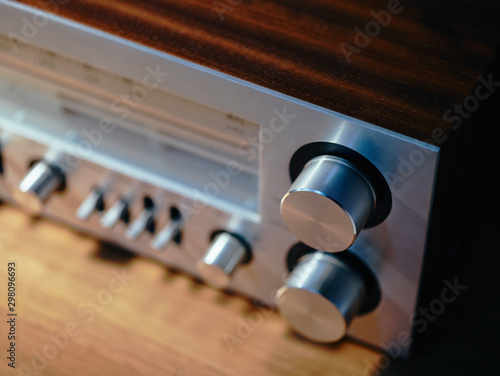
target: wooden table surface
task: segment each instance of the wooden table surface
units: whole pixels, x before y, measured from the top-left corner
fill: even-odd
[[[1,321],[0,346],[1,350],[0,375],[175,375],[179,376],[226,375],[369,375],[373,370],[380,354],[349,340],[333,345],[321,345],[310,343],[291,333],[276,313],[259,307],[239,297],[216,291],[180,273],[176,273],[153,261],[125,253],[49,221],[32,219],[11,206],[1,205],[0,210],[0,315]],[[8,349],[7,263],[13,259],[16,263],[16,370],[9,369],[5,355]]]

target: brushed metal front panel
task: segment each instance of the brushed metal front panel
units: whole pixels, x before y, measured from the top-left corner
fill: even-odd
[[[113,241],[136,252],[197,276],[195,265],[209,247],[211,233],[222,229],[242,234],[252,246],[253,261],[237,269],[229,289],[272,305],[275,292],[283,285],[288,272],[285,261],[289,249],[298,242],[284,224],[280,214],[280,201],[291,185],[289,165],[293,155],[302,146],[317,142],[328,142],[348,147],[371,161],[388,181],[392,196],[392,208],[386,220],[378,226],[363,230],[352,248],[374,271],[379,280],[382,293],[381,302],[373,312],[354,319],[347,334],[379,347],[397,340],[399,333],[411,331],[411,319],[416,306],[422,264],[425,250],[439,151],[436,147],[384,129],[382,124],[368,124],[116,37],[19,4],[0,0],[0,133],[5,172],[0,181],[0,197],[13,202],[12,193],[26,173],[28,164],[48,153],[60,153],[79,163],[69,172],[66,193],[50,198],[44,212],[45,216],[105,240]],[[139,214],[144,196],[150,196],[157,204],[157,230],[166,226],[168,209],[175,205],[186,219],[180,244],[171,244],[162,253],[150,248],[151,234],[144,233],[137,241],[126,240],[123,224],[109,230],[102,227],[99,221],[101,213],[96,213],[86,222],[75,216],[79,206],[96,186],[106,186],[105,202],[107,209],[126,192],[133,192],[132,218]],[[213,121],[205,134],[193,131],[191,147],[189,135],[183,139],[184,147],[168,140],[171,134],[180,139],[182,131],[203,126],[209,114]],[[98,129],[107,116],[112,120],[114,127],[85,152],[92,130]],[[32,19],[36,16],[42,26],[29,38],[23,32],[23,18]],[[160,94],[171,99],[163,107],[154,101]],[[189,124],[179,117],[178,112],[189,115]],[[178,148],[178,154],[167,154],[168,147]],[[129,101],[119,102],[123,95],[129,95]],[[192,162],[196,173],[186,167]],[[116,107],[121,103],[128,103],[127,107]]]

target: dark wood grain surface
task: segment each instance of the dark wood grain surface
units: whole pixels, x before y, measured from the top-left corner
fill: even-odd
[[[317,1],[263,0],[186,0],[182,1],[162,0],[145,1],[121,0],[104,1],[86,0],[55,1],[21,0],[21,1],[206,66],[365,121],[420,139],[430,139],[433,129],[440,127],[448,130],[453,123],[444,121],[442,116],[456,104],[460,104],[471,92],[479,76],[488,66],[500,41],[500,1],[419,1],[375,0],[345,1],[341,0]],[[357,34],[357,28],[373,35],[368,42]],[[350,49],[357,51],[346,57],[345,51]],[[397,10],[398,14],[387,13],[389,8]],[[379,19],[377,29],[374,13]]]

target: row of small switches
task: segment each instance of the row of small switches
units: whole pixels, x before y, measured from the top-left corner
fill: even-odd
[[[77,217],[83,221],[87,221],[94,212],[105,212],[102,216],[100,221],[103,228],[110,229],[114,227],[117,223],[121,221],[128,224],[130,221],[129,198],[122,198],[115,202],[109,210],[105,211],[104,202],[104,193],[103,189],[95,188],[82,203],[77,210]],[[130,240],[135,240],[144,232],[148,232],[152,234],[156,233],[155,210],[154,202],[147,196],[144,200],[144,208],[136,219],[127,227],[125,235]],[[173,208],[170,211],[170,219],[167,224],[161,231],[157,233],[151,243],[151,247],[158,251],[162,251],[171,241],[179,242],[183,222],[180,213],[177,209]]]
[[[105,210],[105,190],[100,188],[94,188],[80,205],[75,213],[81,221],[86,221],[96,212],[102,213],[100,220],[102,227],[106,229],[111,229],[120,221],[128,225],[124,236],[130,240],[135,240],[145,231],[155,235],[150,244],[151,248],[160,251],[173,241],[177,243],[181,242],[181,231],[184,224],[181,214],[174,206],[170,210],[170,219],[163,229],[156,233],[155,217],[156,211],[154,203],[152,199],[145,197],[143,210],[131,224],[129,205],[132,199],[125,197],[116,201],[109,210]],[[252,259],[250,245],[240,235],[223,230],[213,232],[210,246],[204,256],[197,262],[196,267],[202,278],[210,285],[217,288],[224,288],[229,285],[232,275],[240,265],[248,263]],[[63,192],[66,187],[66,173],[56,165],[46,160],[42,159],[31,164],[27,174],[14,192],[16,201],[29,213],[39,215],[52,195]]]

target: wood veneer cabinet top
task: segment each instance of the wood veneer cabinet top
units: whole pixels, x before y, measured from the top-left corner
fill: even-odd
[[[318,105],[421,140],[429,139],[436,128],[450,129],[458,107],[473,91],[479,77],[488,67],[500,42],[500,1],[430,1],[364,0],[356,1],[334,0],[326,1],[256,0],[163,0],[143,1],[121,0],[102,1],[92,0],[21,0],[26,3],[211,68]]]

